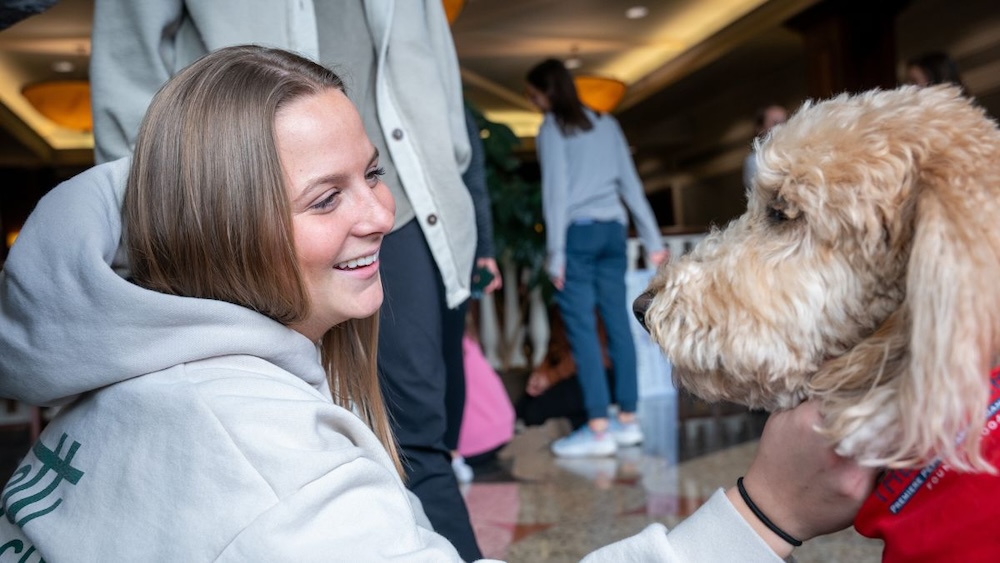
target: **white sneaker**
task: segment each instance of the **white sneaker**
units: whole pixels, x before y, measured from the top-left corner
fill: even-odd
[[[618,446],[626,447],[638,445],[643,441],[643,434],[640,426],[637,421],[626,423],[622,423],[616,417],[609,420],[609,432]]]
[[[617,451],[617,444],[609,432],[595,433],[586,424],[569,435],[552,443],[551,450],[557,457],[593,457],[614,455]]]
[[[454,456],[452,460],[451,464],[457,480],[459,483],[463,484],[472,483],[474,476],[474,470],[467,464],[462,456]]]

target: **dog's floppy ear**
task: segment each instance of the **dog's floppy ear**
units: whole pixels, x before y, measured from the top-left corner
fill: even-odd
[[[932,453],[956,468],[982,470],[991,467],[981,458],[980,441],[990,390],[989,372],[995,350],[1000,302],[1000,282],[996,241],[997,222],[996,203],[985,200],[998,198],[994,186],[978,185],[997,176],[973,177],[973,170],[957,171],[954,176],[945,171],[923,175],[916,197],[915,229],[906,279],[907,286],[904,304],[909,322],[909,354],[899,381],[899,396],[902,427],[898,452],[902,456],[912,455],[923,462]]]
[[[905,124],[885,128],[896,148],[905,147],[900,161],[909,189],[904,190],[905,203],[885,230],[887,244],[897,249],[891,253],[907,261],[903,302],[876,331],[848,353],[823,365],[810,381],[810,393],[823,401],[827,433],[838,442],[838,450],[871,465],[911,467],[927,464],[936,457],[959,470],[996,471],[980,454],[980,438],[990,395],[989,371],[1000,343],[1000,135],[995,124],[956,90],[938,87],[903,92]]]
[[[926,464],[936,457],[958,470],[995,471],[980,453],[980,441],[990,390],[989,370],[996,351],[1000,316],[1000,271],[998,264],[998,197],[996,187],[986,184],[1000,179],[993,163],[947,162],[949,158],[936,158],[937,166],[922,167],[910,200],[912,223],[904,302],[876,332],[847,354],[825,364],[811,381],[814,393],[824,400],[828,433],[840,442],[840,451],[873,466],[912,467]]]

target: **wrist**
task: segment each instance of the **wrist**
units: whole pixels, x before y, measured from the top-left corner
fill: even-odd
[[[783,559],[788,557],[792,552],[795,546],[784,539],[772,530],[759,519],[743,499],[737,487],[733,486],[726,491],[726,495],[730,502],[740,515],[772,550],[779,557]]]

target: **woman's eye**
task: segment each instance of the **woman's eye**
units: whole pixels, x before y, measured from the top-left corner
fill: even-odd
[[[340,193],[339,191],[334,191],[329,194],[315,204],[311,206],[312,209],[321,210],[326,210],[332,208],[335,204],[337,200]]]
[[[367,176],[368,180],[374,183],[377,183],[379,179],[386,173],[384,167],[379,167],[368,171]]]

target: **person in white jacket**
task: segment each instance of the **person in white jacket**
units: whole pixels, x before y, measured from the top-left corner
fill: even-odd
[[[0,495],[0,554],[23,561],[459,561],[458,551],[432,529],[419,502],[405,487],[378,386],[375,363],[378,310],[382,302],[378,247],[392,223],[393,201],[380,177],[379,157],[333,72],[288,52],[255,46],[236,46],[205,56],[170,81],[154,99],[139,133],[134,157],[96,166],[46,194],[27,221],[0,276],[0,395],[36,404],[65,405],[35,443]],[[746,484],[781,526],[803,538],[846,526],[857,505],[852,466],[817,455],[829,449],[809,427],[809,411],[798,408],[772,420]],[[662,524],[590,554],[592,561],[778,561],[787,545],[776,544],[737,500],[720,490],[696,515],[668,535]]]

